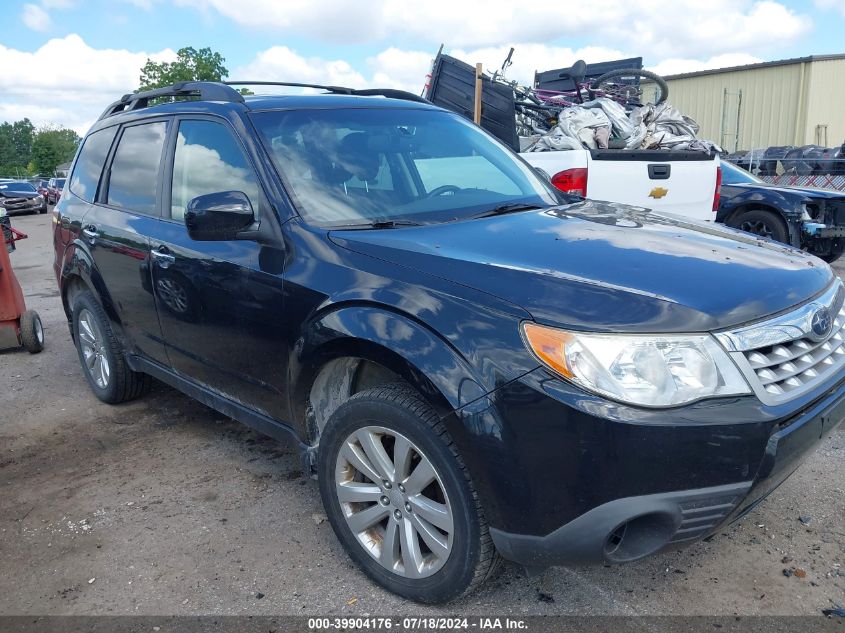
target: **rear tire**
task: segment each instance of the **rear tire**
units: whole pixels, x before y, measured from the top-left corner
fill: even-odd
[[[28,310],[20,316],[20,335],[23,346],[29,353],[33,354],[41,352],[44,347],[44,335],[43,326],[39,316],[34,310]]]
[[[104,310],[91,292],[85,290],[74,298],[72,314],[73,335],[82,368],[91,389],[100,400],[111,405],[128,401],[139,397],[149,389],[151,379],[148,375],[131,370],[126,362],[120,343],[115,336],[109,320]]]
[[[779,242],[786,244],[790,244],[788,228],[784,220],[773,212],[761,209],[753,209],[739,214],[730,220],[728,225],[734,228]]]
[[[411,387],[400,384],[379,387],[355,394],[332,414],[322,434],[319,446],[318,470],[321,495],[329,522],[348,553],[369,577],[393,593],[423,603],[442,603],[472,591],[493,573],[499,560],[478,498],[464,464],[435,411]],[[429,478],[420,477],[419,472],[428,472]]]

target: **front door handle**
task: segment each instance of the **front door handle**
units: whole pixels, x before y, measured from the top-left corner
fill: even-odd
[[[161,268],[165,269],[175,262],[175,256],[165,246],[161,246],[151,251],[151,255]]]

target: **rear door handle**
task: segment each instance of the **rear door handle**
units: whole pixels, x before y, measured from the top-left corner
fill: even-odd
[[[97,230],[95,226],[90,225],[83,228],[82,232],[84,236],[88,238],[93,245],[96,238],[101,237]]]
[[[151,255],[161,268],[165,269],[175,262],[175,256],[170,252],[168,248],[164,246],[161,246],[151,251]]]

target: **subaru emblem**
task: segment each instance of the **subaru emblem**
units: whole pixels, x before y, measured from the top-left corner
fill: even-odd
[[[811,325],[811,331],[810,335],[812,339],[819,341],[823,340],[829,335],[832,328],[833,322],[830,312],[825,306],[816,311],[812,318]]]

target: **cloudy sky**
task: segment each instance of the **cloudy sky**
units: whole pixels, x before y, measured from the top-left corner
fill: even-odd
[[[666,74],[809,55],[845,52],[841,35],[845,30],[845,0],[606,0],[539,2],[480,0],[34,0],[30,2],[3,0],[3,29],[0,38],[0,121],[29,117],[35,124],[62,124],[84,133],[108,102],[137,87],[139,71],[146,59],[171,60],[180,46],[210,47],[224,55],[232,79],[280,80],[361,86],[399,87],[419,93],[436,49],[444,42],[448,52],[471,63],[482,62],[491,70],[499,66],[510,46],[517,47],[509,76],[529,82],[534,71],[567,66],[580,57],[589,62],[641,55],[647,67]]]

